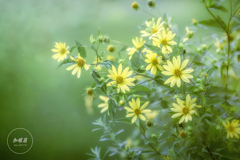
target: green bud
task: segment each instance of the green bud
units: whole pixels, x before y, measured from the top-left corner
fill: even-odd
[[[181,50],[184,46],[183,43],[179,43],[179,47]]]
[[[98,36],[98,40],[100,43],[103,42],[103,37],[104,36],[100,35]]]
[[[199,79],[198,77],[196,80],[197,83],[200,83],[201,81],[200,77]]]
[[[155,139],[157,138],[156,134],[151,134],[151,137]]]
[[[102,76],[99,80],[100,82],[104,82],[105,80]]]
[[[208,47],[204,44],[203,46],[202,44],[202,50],[204,50],[204,52],[207,48]]]

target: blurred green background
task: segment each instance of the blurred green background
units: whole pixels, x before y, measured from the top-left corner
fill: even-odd
[[[71,72],[66,71],[66,67],[58,68],[59,63],[50,57],[54,54],[50,51],[54,46],[54,42],[66,42],[70,47],[74,45],[74,40],[78,40],[83,44],[89,44],[89,38],[91,34],[97,35],[97,29],[100,25],[103,34],[107,34],[112,39],[121,41],[132,46],[131,39],[140,35],[138,26],[151,17],[140,10],[136,12],[131,7],[132,0],[18,0],[0,0],[0,105],[0,121],[1,125],[0,140],[0,159],[86,159],[89,157],[84,153],[90,153],[90,147],[101,146],[105,151],[107,142],[99,142],[102,131],[90,132],[95,127],[91,124],[99,117],[99,109],[95,106],[95,114],[91,115],[87,114],[84,99],[85,88],[91,84],[92,80],[89,72],[83,71],[80,79],[71,75]],[[157,0],[157,6],[161,13],[166,13],[174,18],[173,22],[178,26],[178,30],[181,35],[185,35],[185,27],[191,25],[191,19],[195,17],[198,21],[204,19],[209,16],[200,0]],[[33,134],[34,142],[32,149],[27,153],[23,155],[17,155],[8,150],[6,142],[7,136],[11,130],[18,127],[27,129]],[[147,7],[147,0],[141,0],[140,6],[153,14],[158,16],[158,12]],[[94,59],[94,54],[89,51],[88,60],[92,62]],[[107,45],[104,45],[101,49],[106,49]]]

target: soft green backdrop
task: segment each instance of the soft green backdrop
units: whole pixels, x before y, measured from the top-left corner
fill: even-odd
[[[66,67],[58,68],[59,63],[50,57],[54,54],[50,51],[54,46],[54,42],[66,42],[70,47],[74,45],[74,40],[78,40],[83,44],[89,44],[89,38],[92,33],[96,35],[98,26],[100,26],[103,33],[107,34],[112,39],[118,40],[131,45],[131,39],[140,35],[138,27],[147,19],[151,17],[140,10],[136,12],[131,7],[132,0],[0,0],[0,105],[0,123],[1,128],[0,135],[0,159],[88,159],[85,153],[89,153],[91,147],[100,146],[105,150],[107,143],[98,141],[102,133],[101,131],[91,132],[94,127],[91,123],[99,117],[99,110],[95,107],[95,114],[91,115],[87,114],[83,96],[85,89],[90,83],[90,72],[83,71],[80,79],[71,75],[71,72],[65,70]],[[192,24],[190,19],[195,18],[199,20],[204,19],[208,14],[199,0],[160,0],[156,2],[161,13],[165,12],[169,15],[174,16],[174,23],[178,25],[179,34],[185,35],[185,26]],[[15,128],[21,127],[27,129],[32,133],[34,140],[33,148],[27,153],[23,155],[17,155],[11,152],[7,147],[6,141],[8,133]],[[146,10],[158,16],[157,12],[146,7],[146,0],[141,0],[140,5]],[[92,62],[94,54],[89,51],[88,60]],[[106,49],[106,45],[101,48]]]

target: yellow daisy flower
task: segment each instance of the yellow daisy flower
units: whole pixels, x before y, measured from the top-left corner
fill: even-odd
[[[239,139],[239,135],[237,134],[240,134],[240,127],[239,120],[234,119],[231,123],[228,121],[226,122],[228,123],[223,122],[223,124],[227,131],[227,138],[230,138],[228,137],[232,138],[237,137],[235,138]]]
[[[167,63],[167,65],[163,65],[163,68],[167,71],[162,71],[162,74],[169,76],[171,76],[170,78],[166,80],[164,84],[168,84],[171,83],[170,86],[171,87],[173,87],[176,83],[179,88],[181,84],[181,79],[185,82],[190,83],[189,78],[193,78],[193,76],[188,73],[190,73],[194,71],[193,69],[187,69],[183,70],[187,65],[189,60],[188,59],[183,61],[182,65],[181,62],[180,56],[176,57],[178,58],[173,57],[173,63],[168,60]]]
[[[128,54],[130,55],[129,59],[131,59],[132,55],[138,50],[142,47],[145,42],[145,40],[144,42],[142,36],[140,39],[137,37],[134,39],[132,39],[132,42],[134,46],[135,47],[129,48],[126,50],[130,52]]]
[[[99,96],[99,98],[103,101],[105,102],[98,105],[98,107],[103,109],[101,109],[101,113],[102,113],[108,110],[108,102],[109,98],[104,96]]]
[[[174,45],[178,44],[174,41],[173,42],[173,38],[174,38],[176,34],[173,34],[172,31],[168,30],[170,31],[166,31],[164,28],[160,33],[156,34],[156,36],[157,37],[153,38],[153,45],[159,47],[159,49],[161,44],[162,48],[162,53],[164,54],[168,54],[172,52],[172,48],[168,45]]]
[[[161,16],[157,21],[155,24],[155,20],[156,19],[152,18],[152,21],[146,21],[145,23],[147,27],[147,29],[145,30],[140,31],[142,37],[149,36],[149,39],[153,39],[151,38],[154,37],[158,32],[159,34],[161,30],[164,29],[163,26],[164,22],[161,22]]]
[[[146,102],[140,107],[140,100],[138,97],[136,101],[132,98],[132,102],[130,101],[129,103],[130,107],[123,107],[128,111],[133,113],[130,113],[125,116],[127,117],[133,117],[131,122],[134,123],[137,119],[139,116],[141,120],[145,121],[146,119],[143,115],[142,113],[152,112],[151,111],[150,109],[145,109],[149,103],[148,101]]]
[[[146,66],[146,70],[151,70],[151,74],[155,75],[157,73],[157,69],[158,70],[164,71],[163,70],[162,66],[159,65],[162,63],[162,57],[157,55],[156,53],[147,53],[146,55],[147,59],[145,59],[145,62],[149,63],[147,67]]]
[[[183,101],[178,98],[177,99],[177,103],[179,104],[174,103],[172,104],[174,108],[171,108],[172,111],[177,112],[177,113],[172,116],[172,118],[176,118],[180,116],[182,116],[180,120],[179,119],[179,124],[183,122],[185,119],[185,122],[190,121],[192,121],[192,116],[190,115],[196,112],[196,111],[194,107],[202,107],[198,105],[196,105],[195,101],[196,103],[197,98],[191,99],[190,95],[188,94],[186,98],[186,102]]]
[[[77,58],[72,58],[74,57],[70,56],[71,59],[76,62],[76,63],[68,67],[66,70],[74,70],[72,71],[72,75],[73,75],[77,73],[77,77],[80,78],[81,73],[81,69],[84,68],[86,70],[88,70],[90,65],[88,65],[86,64],[84,59],[79,55],[81,54],[78,54]]]
[[[112,70],[108,70],[108,71],[110,74],[111,75],[106,75],[114,81],[109,82],[107,85],[107,86],[111,86],[115,84],[117,84],[117,91],[119,94],[120,90],[124,93],[126,92],[124,91],[130,91],[129,87],[127,86],[134,86],[135,84],[131,83],[136,79],[132,78],[127,78],[134,72],[130,71],[129,72],[129,67],[128,67],[123,70],[122,65],[121,63],[118,67],[118,72],[116,69],[112,64]]]
[[[58,42],[60,43],[55,42],[55,48],[51,50],[53,51],[51,52],[57,52],[57,54],[55,54],[51,57],[54,59],[58,59],[58,63],[59,61],[63,61],[66,57],[67,59],[67,54],[71,54],[70,53],[68,50],[69,46],[66,47],[66,43],[64,43]]]

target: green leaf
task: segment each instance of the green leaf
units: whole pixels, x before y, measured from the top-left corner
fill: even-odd
[[[144,47],[154,52],[155,52],[159,53],[157,52],[161,51],[159,47],[147,44],[144,44]]]
[[[131,65],[134,70],[138,70],[139,69],[141,64],[140,61],[140,53],[139,52],[135,52],[132,56],[131,61]]]
[[[126,94],[134,94],[132,93],[139,94],[145,94],[152,91],[153,90],[151,90],[148,88],[142,85],[135,85],[137,86],[133,86],[128,93],[127,91]]]
[[[74,46],[72,47],[71,47],[69,51],[70,51],[70,53],[78,46]]]
[[[88,46],[96,52],[97,52],[97,50],[93,45],[89,44]]]
[[[111,118],[111,119],[113,122],[114,123],[115,112],[117,107],[116,103],[113,99],[109,99],[108,102],[108,108],[109,114]]]
[[[69,58],[68,58],[64,60],[59,64],[58,68],[59,67],[66,65],[73,64],[75,63],[75,62]]]
[[[154,77],[154,81],[158,84],[163,85],[164,83],[164,81],[163,81],[161,76],[159,75],[158,75]]]
[[[106,83],[104,83],[101,85],[101,89],[106,95],[107,93],[107,88]]]
[[[92,76],[94,79],[98,87],[101,87],[102,85],[102,84],[99,79],[102,77],[93,69],[92,70]]]
[[[81,58],[82,56],[85,60],[86,56],[86,53],[85,48],[81,45],[82,44],[77,41],[75,41],[77,46],[78,52],[79,54],[80,52]]]
[[[200,24],[206,27],[212,27],[220,29],[222,29],[220,24],[214,19],[210,19],[208,20],[204,20],[199,22],[199,24]]]
[[[217,10],[225,12],[227,12],[227,9],[221,5],[216,3],[214,3],[208,7],[210,8],[208,9],[213,10]]]
[[[101,66],[103,66],[109,69],[110,69],[113,64],[112,63],[110,60],[105,60],[107,61],[104,61],[98,64]]]
[[[102,35],[101,34],[100,27],[98,27],[98,36]]]

